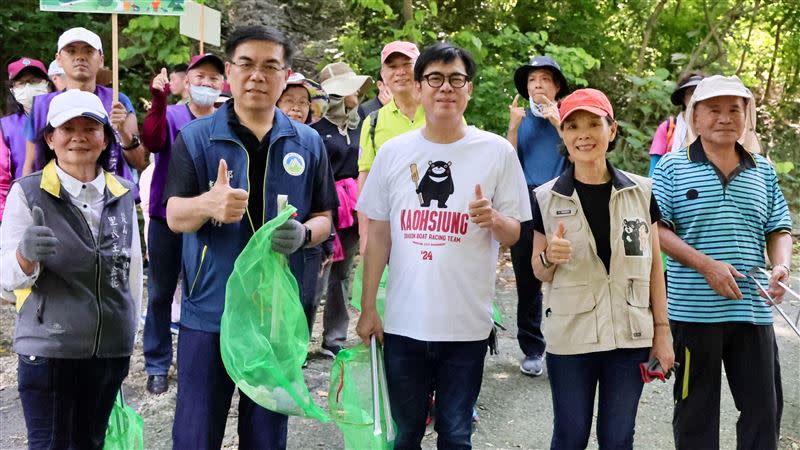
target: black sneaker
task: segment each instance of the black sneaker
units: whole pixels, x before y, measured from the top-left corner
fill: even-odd
[[[157,395],[162,394],[168,390],[168,379],[166,375],[149,375],[147,381],[147,391],[152,394]]]
[[[343,349],[343,347],[339,345],[334,345],[328,346],[330,345],[323,344],[320,351],[322,354],[328,356],[332,358],[335,358],[338,353]]]

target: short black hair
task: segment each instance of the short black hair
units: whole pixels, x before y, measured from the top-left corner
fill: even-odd
[[[188,64],[182,63],[178,64],[177,64],[172,67],[169,73],[172,73],[187,72],[188,68]]]
[[[104,125],[105,137],[108,143],[98,158],[96,165],[106,170],[110,158],[110,154],[114,145],[117,141],[113,130],[109,124]],[[49,147],[45,137],[47,135],[51,135],[56,129],[49,124],[47,124],[38,135],[38,143],[44,154],[44,162],[45,166],[49,162],[54,159],[57,161],[57,157],[54,150]]]
[[[616,143],[620,138],[622,130],[618,123],[617,132],[614,140],[608,143],[607,153],[612,151],[615,149]],[[563,142],[559,145],[558,150],[561,155],[569,159],[569,154],[565,144]],[[609,126],[612,126],[615,122],[615,120],[609,116],[603,116]],[[559,127],[563,132],[563,123],[562,122]]]
[[[288,38],[280,31],[272,27],[261,25],[251,25],[237,28],[228,36],[225,45],[225,52],[228,58],[232,58],[239,45],[248,41],[256,40],[272,42],[279,45],[283,48],[283,60],[285,67],[291,67],[294,50]]]
[[[427,66],[435,62],[440,62],[449,63],[453,61],[457,58],[461,60],[465,66],[466,74],[471,81],[473,79],[477,69],[476,64],[471,54],[465,49],[446,42],[438,42],[424,49],[417,59],[414,68],[414,73],[415,81],[422,82],[424,72]]]

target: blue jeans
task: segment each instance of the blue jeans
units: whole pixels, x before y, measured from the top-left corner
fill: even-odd
[[[26,423],[29,449],[102,449],[109,418],[117,392],[128,372],[130,358],[57,359],[19,355],[18,368],[18,389]]]
[[[225,369],[220,352],[220,334],[194,330],[181,326],[178,341],[178,388],[175,415],[172,432],[174,449],[219,449],[222,445],[228,413],[235,385]],[[240,449],[286,449],[288,417],[259,406],[239,390],[238,431]]]
[[[471,449],[472,411],[480,390],[488,339],[464,342],[435,342],[421,341],[398,335],[384,334],[384,358],[392,414],[398,428],[394,449],[419,449],[425,430],[429,396],[432,392],[436,391],[436,418],[435,427],[438,434],[437,447],[449,449]]]
[[[182,240],[181,234],[173,233],[163,221],[154,217],[149,223],[148,234],[148,258],[149,262],[148,283],[148,304],[143,335],[143,346],[145,361],[145,368],[148,375],[167,375],[173,357],[172,338],[170,331],[171,313],[171,306],[181,268]]]
[[[548,353],[546,359],[554,408],[554,428],[550,449],[583,449],[587,446],[591,428],[595,393],[599,389],[597,436],[600,449],[631,449],[633,445],[635,422],[640,397],[643,387],[639,364],[648,360],[650,348],[622,349],[573,355],[556,355]]]

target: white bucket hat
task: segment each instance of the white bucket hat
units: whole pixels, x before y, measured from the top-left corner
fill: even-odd
[[[688,130],[683,146],[687,147],[697,139],[698,135],[695,130],[693,117],[695,105],[700,102],[714,97],[727,96],[737,96],[746,99],[745,120],[745,128],[738,141],[746,150],[752,153],[761,153],[761,147],[756,132],[756,110],[755,99],[752,93],[736,75],[728,77],[720,75],[716,75],[702,79],[697,86],[687,108],[685,117],[687,121]]]

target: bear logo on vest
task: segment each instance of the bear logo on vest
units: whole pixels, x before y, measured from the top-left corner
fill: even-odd
[[[297,153],[292,152],[286,154],[283,159],[283,166],[287,173],[293,176],[298,176],[302,175],[305,169],[306,164],[302,156]]]
[[[622,239],[626,256],[644,256],[647,245],[647,241],[649,238],[649,228],[646,222],[641,219],[638,218],[634,219],[623,219],[622,224]]]
[[[421,204],[422,207],[430,207],[431,201],[436,200],[439,208],[447,208],[446,203],[450,195],[454,194],[454,185],[450,168],[452,162],[436,161],[437,162],[428,161],[429,166],[425,174],[420,181],[416,191],[422,199]]]

